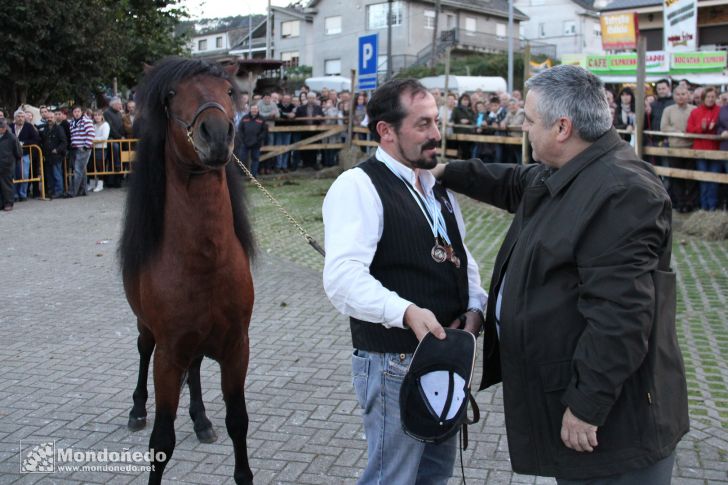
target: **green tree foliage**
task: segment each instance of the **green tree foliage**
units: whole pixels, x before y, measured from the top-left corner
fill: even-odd
[[[2,56],[0,56],[0,106],[12,109],[22,103],[40,104],[70,100],[85,101],[112,83],[113,77],[117,78],[120,85],[134,86],[145,62],[151,63],[166,55],[182,53],[185,38],[172,36],[174,27],[187,14],[177,0],[66,0],[62,2],[49,2],[45,0],[19,0],[4,3],[0,17],[0,31],[3,36]]]

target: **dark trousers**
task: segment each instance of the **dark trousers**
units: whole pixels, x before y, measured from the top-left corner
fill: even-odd
[[[122,167],[121,160],[121,144],[118,142],[109,142],[106,151],[106,168],[115,172],[121,172]],[[122,179],[122,173],[116,173],[105,177],[107,187],[121,187]]]
[[[15,193],[13,182],[13,174],[15,170],[15,161],[11,160],[9,163],[5,161],[0,162],[0,209],[6,205],[13,205],[14,201]]]
[[[680,211],[692,210],[699,207],[699,199],[698,182],[694,180],[681,179],[677,178],[670,178],[670,192],[674,200],[676,209]],[[674,168],[692,170],[696,170],[696,164],[694,159],[686,158],[670,157],[666,158],[669,168]]]
[[[91,177],[97,178],[101,177],[96,173],[105,171],[105,167],[106,149],[102,148],[94,148],[89,161],[87,165],[87,174]]]
[[[261,145],[259,144],[248,147],[242,144],[241,149],[241,161],[247,166],[254,177],[258,176],[259,167],[260,161],[259,162]],[[250,161],[248,164],[248,155],[250,155]]]
[[[317,160],[318,150],[300,150],[301,156],[302,165],[304,168],[307,167],[317,168]]]
[[[635,470],[618,475],[596,479],[570,480],[556,479],[558,485],[670,485],[675,458],[675,451],[669,456],[646,468]]]
[[[295,150],[291,152],[290,163],[290,169],[293,171],[297,170],[302,161],[301,155],[301,151]],[[290,143],[294,144],[301,139],[300,133],[292,133]]]
[[[505,145],[507,148],[508,159],[507,160],[508,163],[521,164],[522,162],[522,145]]]

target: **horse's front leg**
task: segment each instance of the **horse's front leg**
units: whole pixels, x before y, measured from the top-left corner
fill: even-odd
[[[152,457],[152,469],[149,479],[149,485],[156,485],[161,484],[163,472],[173,453],[176,442],[174,423],[179,402],[180,391],[184,372],[187,367],[181,365],[170,355],[158,347],[154,359],[154,376],[156,407],[156,412],[153,429],[150,439],[149,446]]]
[[[137,340],[137,344],[140,360],[137,385],[133,394],[133,406],[130,412],[128,423],[128,429],[133,432],[143,429],[146,425],[146,416],[147,418],[146,403],[148,396],[147,384],[149,365],[150,361],[155,345],[154,337],[147,327],[146,327],[137,319],[137,326],[139,330],[139,335]]]
[[[207,416],[201,393],[200,368],[203,356],[201,356],[192,362],[189,370],[188,379],[188,383],[190,394],[190,400],[189,413],[194,425],[194,430],[199,441],[203,443],[212,443],[217,440],[217,436],[210,421]]]
[[[244,386],[248,363],[249,347],[247,336],[245,336],[244,342],[241,343],[241,352],[229,352],[225,359],[220,361],[221,369],[222,391],[226,406],[226,427],[234,446],[235,462],[234,478],[237,484],[252,485],[253,481],[253,474],[250,468],[247,452],[247,435],[249,420],[246,408],[244,392]]]

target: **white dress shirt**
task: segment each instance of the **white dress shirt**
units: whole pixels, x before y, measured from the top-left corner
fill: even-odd
[[[335,308],[344,314],[366,322],[381,323],[388,328],[392,327],[403,328],[404,311],[413,303],[400,297],[397,293],[386,288],[370,274],[369,269],[383,231],[383,208],[381,200],[370,178],[362,169],[354,168],[343,173],[331,186],[324,200],[322,211],[325,231],[325,263],[323,273],[323,281],[325,292]],[[419,181],[427,196],[431,197],[436,180],[428,170],[415,171],[395,160],[379,146],[375,156],[380,161],[385,160],[414,186],[419,172]],[[464,245],[468,262],[467,271],[469,291],[468,307],[483,309],[487,300],[487,293],[482,289],[477,263]],[[448,190],[448,197],[453,208],[461,238],[465,238],[464,221],[457,201]],[[423,213],[419,211],[411,216],[422,218],[422,224],[428,224]],[[444,327],[452,322],[439,322]]]

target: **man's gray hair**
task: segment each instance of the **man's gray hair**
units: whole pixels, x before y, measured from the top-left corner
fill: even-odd
[[[116,97],[112,97],[109,102],[109,105],[117,103],[122,103],[120,97],[114,96]]]
[[[572,122],[574,129],[580,138],[586,141],[592,142],[596,140],[612,127],[613,122],[606,97],[603,83],[598,77],[581,67],[570,65],[558,65],[544,71],[526,81],[526,87],[539,95],[537,110],[545,125],[550,127],[562,117],[569,118]]]

